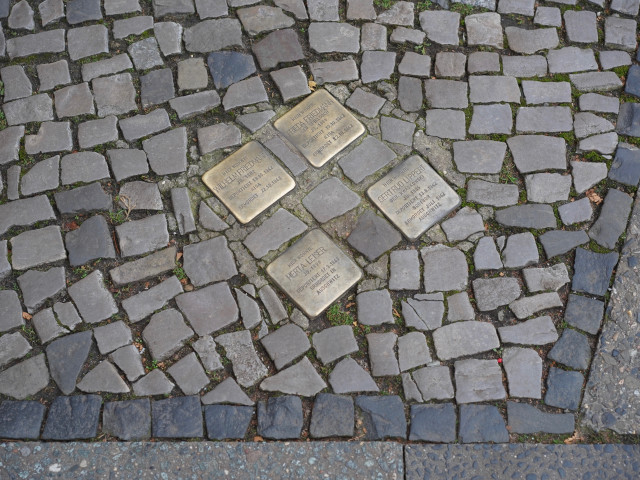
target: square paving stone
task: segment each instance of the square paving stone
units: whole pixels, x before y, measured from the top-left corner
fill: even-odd
[[[254,408],[250,406],[220,405],[210,405],[204,407],[204,413],[207,430],[207,437],[211,440],[215,440],[236,439],[240,440],[245,438],[250,423],[254,414]]]
[[[431,57],[427,55],[422,55],[412,52],[406,52],[398,66],[398,72],[403,75],[409,75],[421,77],[429,77],[431,70]]]
[[[574,294],[570,294],[569,296],[564,318],[567,323],[586,332],[594,335],[598,333],[604,314],[604,302],[599,300]]]
[[[291,100],[310,94],[311,90],[309,89],[307,77],[300,66],[295,66],[273,71],[270,74],[282,96],[283,102],[287,103]]]
[[[332,177],[322,182],[303,198],[302,203],[318,222],[324,223],[351,210],[359,205],[361,200],[359,196],[343,184],[340,180],[335,177]]]
[[[151,408],[149,399],[136,399],[138,400],[118,401],[105,403],[103,411],[103,424],[102,428],[103,432],[124,441],[149,439],[151,431]]]
[[[384,25],[380,25],[375,23],[364,23],[361,28],[361,38],[360,42],[362,51],[375,50],[387,50],[387,29]]]
[[[243,243],[256,258],[262,258],[270,252],[279,248],[286,242],[298,236],[307,230],[307,225],[294,215],[283,209],[278,209],[272,216],[265,220],[262,224],[246,237]],[[222,223],[219,227],[226,228]],[[202,224],[202,214],[200,220]]]
[[[229,288],[227,283],[223,282],[191,292],[179,295],[175,298],[179,309],[183,312],[198,335],[206,335],[223,328],[235,322],[238,318],[238,308]]]
[[[396,52],[366,51],[363,54],[360,69],[362,82],[365,84],[381,80],[389,79],[393,73],[395,68]]]
[[[310,349],[310,343],[305,332],[298,326],[292,323],[289,323],[265,336],[261,339],[261,343],[274,363],[277,369],[279,370],[287,365]]]
[[[88,82],[70,86],[57,90],[54,94],[54,99],[57,118],[69,117],[87,114],[94,114],[95,110],[93,100],[93,96],[89,89]]]
[[[389,438],[398,438],[405,439],[407,436],[407,424],[405,416],[404,405],[400,397],[394,395],[392,396],[360,396],[356,397],[356,404],[359,409],[359,414],[362,419],[365,432],[365,438],[368,440],[383,440]]]
[[[469,134],[511,134],[513,129],[513,118],[511,109],[509,105],[501,104],[495,105],[474,105],[473,112],[469,129]]]
[[[161,361],[167,358],[181,348],[186,340],[193,335],[193,331],[186,325],[181,314],[176,310],[170,308],[154,314],[142,333],[143,338],[154,360]]]
[[[409,440],[418,441],[450,443],[455,442],[456,436],[456,411],[455,407],[451,402],[437,405],[411,405],[411,416]]]
[[[4,102],[6,102],[20,98],[27,97],[32,95],[32,86],[30,81],[24,71],[24,66],[16,65],[0,68],[0,77],[4,85]]]
[[[91,439],[97,435],[102,399],[99,395],[78,395],[76,396],[60,396],[55,398],[50,408],[42,436],[42,440],[66,440]]]
[[[100,153],[94,152],[78,152],[63,156],[60,163],[61,171],[61,181],[62,185],[71,185],[78,182],[88,183],[110,177],[106,160]]]
[[[203,89],[207,87],[209,76],[203,60],[202,58],[191,58],[178,62],[178,87],[180,91],[189,90]]]
[[[613,252],[607,254],[592,252],[583,248],[577,249],[574,264],[574,276],[572,282],[572,290],[600,296],[603,296],[607,290],[613,270],[618,261],[619,257],[617,253]]]
[[[30,230],[14,237],[10,241],[12,252],[11,262],[14,270],[26,270],[32,267],[65,259],[66,253],[62,239],[60,227],[56,226],[51,226],[38,229]]]
[[[227,280],[238,274],[233,253],[228,247],[226,238],[223,235],[209,240],[185,246],[183,250],[184,254],[184,270],[194,286],[203,286],[216,281]]]
[[[45,406],[36,401],[16,401],[4,400],[0,406],[0,437],[8,439],[38,439],[40,435],[40,430],[46,410]]]
[[[445,109],[429,109],[426,114],[426,130],[427,135],[445,139],[464,140],[466,136],[466,123],[464,111]]]
[[[547,391],[544,400],[545,404],[556,407],[575,411],[579,408],[584,377],[580,372],[568,371],[559,368],[551,367],[547,379]]]
[[[571,329],[565,329],[562,335],[548,354],[549,358],[571,368],[578,370],[587,370],[591,359],[591,348],[589,344],[589,340],[587,336]]]
[[[97,323],[110,317],[118,312],[118,308],[111,294],[104,284],[103,275],[98,269],[81,280],[72,285],[68,289],[69,293],[84,321],[88,323]]]
[[[67,35],[68,50],[70,59],[73,61],[99,54],[109,52],[108,37],[108,29],[103,25],[90,25],[92,26],[81,27],[68,30]]]
[[[175,381],[184,394],[189,395],[193,395],[197,394],[209,383],[209,379],[206,374],[204,369],[198,360],[195,353],[192,352],[182,358],[166,370]]]
[[[325,365],[344,356],[358,351],[358,346],[354,336],[352,326],[348,325],[343,325],[327,328],[314,334],[312,338],[313,343],[318,359]]]
[[[316,396],[312,412],[310,428],[310,434],[312,438],[343,437],[352,437],[354,433],[354,408],[353,399],[349,397],[336,395],[325,393],[321,393]]]
[[[468,83],[459,81],[439,79],[431,79],[424,82],[425,95],[430,108],[458,108],[463,109],[468,106]]]
[[[143,149],[147,155],[148,161],[151,168],[157,175],[167,175],[186,171],[187,161],[186,156],[187,144],[186,127],[179,127],[168,132],[156,135],[142,142]]]
[[[468,266],[465,255],[459,250],[440,246],[422,249],[421,253],[424,264],[424,282],[425,292],[450,291],[465,290],[468,283]]]
[[[469,74],[477,73],[500,72],[500,55],[495,52],[485,52],[481,51],[472,53],[468,56],[467,65],[467,70]]]
[[[319,53],[332,53],[336,52],[347,53],[357,53],[360,48],[360,29],[352,25],[346,23],[330,22],[312,22],[308,30],[309,44],[311,49]],[[258,57],[261,65],[264,63],[254,48],[254,51]],[[263,64],[263,68],[267,68]]]
[[[394,324],[394,320],[392,310],[393,306],[391,297],[388,290],[377,290],[359,293],[356,298],[357,308],[357,318],[358,322],[364,325],[380,325],[384,323]]]
[[[78,124],[78,141],[81,149],[85,149],[111,142],[115,142],[119,137],[117,126],[118,121],[116,117],[112,115],[98,120],[92,120]]]
[[[265,438],[280,440],[281,439],[298,439],[302,430],[303,424],[303,418],[302,403],[299,397],[294,396],[271,397],[268,400],[259,402],[258,407],[258,434]]]
[[[66,9],[66,18],[68,23],[72,25],[93,20],[102,20],[102,13],[100,7],[100,0],[71,0],[67,2]]]
[[[151,37],[135,42],[128,47],[128,52],[132,59],[136,69],[142,71],[150,69],[157,66],[162,66],[163,62],[160,53],[156,39]]]
[[[154,251],[167,246],[169,239],[165,214],[159,214],[139,220],[129,221],[123,224],[116,226],[116,231],[119,241],[120,250],[122,257],[126,257],[135,256]]]
[[[454,363],[456,388],[456,399],[458,403],[468,403],[492,400],[501,400],[506,398],[506,392],[502,380],[502,371],[499,364],[494,360],[479,360],[472,359],[468,360],[459,360]]]
[[[136,96],[136,92],[130,73],[122,73],[113,76],[97,78],[92,80],[92,88],[98,112],[98,116],[103,117],[110,115],[119,115],[127,113],[138,108],[135,101]]]
[[[202,407],[198,396],[187,396],[166,399],[152,402],[152,436],[158,438],[200,438],[204,436],[203,426]]]
[[[438,52],[436,56],[434,69],[436,77],[445,77],[460,78],[464,76],[466,69],[466,62],[467,58],[465,54],[456,52]]]
[[[445,45],[458,45],[459,41],[458,35],[458,31],[460,23],[460,13],[445,11],[425,11],[420,13],[419,18],[421,27],[426,33],[430,41]]]
[[[359,183],[367,177],[387,165],[396,158],[395,152],[377,138],[372,136],[368,136],[356,147],[338,161],[338,163],[347,177],[355,183]],[[356,94],[354,93],[350,99]]]
[[[60,85],[66,85],[72,82],[71,81],[67,60],[60,60],[55,62],[46,64],[40,64],[36,66],[37,71],[40,84],[39,90],[43,92],[50,90]]]
[[[147,107],[163,103],[168,101],[175,97],[175,89],[171,69],[167,68],[153,71],[145,75],[140,75],[140,84],[141,82],[140,92],[141,102],[143,107]]]
[[[390,258],[390,273],[389,288],[392,290],[418,290],[420,287],[420,264],[417,250],[398,250],[391,252]]]
[[[488,442],[499,443],[505,443],[509,441],[509,434],[506,427],[505,422],[497,407],[489,405],[462,405],[460,408],[460,431],[459,429],[460,440],[464,443],[484,443]]]

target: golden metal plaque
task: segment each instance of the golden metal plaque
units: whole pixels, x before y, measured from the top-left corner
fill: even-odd
[[[316,317],[357,282],[363,276],[360,268],[321,230],[317,229],[308,233],[268,266],[266,270],[268,274],[283,291],[311,318]]]
[[[248,143],[205,173],[202,178],[203,182],[224,204],[241,223],[246,224],[295,187],[295,181],[266,149],[259,142],[253,141]]]
[[[357,138],[365,132],[364,127],[353,115],[325,90],[318,90],[276,121],[274,125],[307,159],[313,166],[318,168],[322,166],[334,156]]]
[[[461,200],[457,193],[419,156],[414,155],[395,167],[384,177],[368,189],[368,195],[371,199],[380,209],[402,232],[410,240],[414,240],[460,205]]]

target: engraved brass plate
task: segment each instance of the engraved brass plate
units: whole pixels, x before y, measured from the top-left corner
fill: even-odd
[[[326,90],[318,90],[303,101],[274,123],[275,128],[281,132],[307,159],[315,167],[320,168],[333,157],[357,138],[364,133],[364,126],[345,108],[332,96]]]
[[[358,266],[321,230],[317,229],[310,232],[269,265],[266,270],[268,274],[283,291],[311,318],[316,317],[357,282],[361,278],[362,274]]]
[[[205,173],[202,178],[205,184],[224,204],[241,223],[246,224],[295,187],[295,181],[279,164],[273,156],[259,142],[253,141],[248,143]]]
[[[410,240],[414,240],[460,205],[461,201],[457,193],[420,157],[416,155],[407,159],[392,170],[384,177],[368,189],[368,195],[371,199],[380,209],[402,232]]]

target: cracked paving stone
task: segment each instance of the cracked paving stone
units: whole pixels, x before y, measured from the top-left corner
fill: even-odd
[[[538,312],[551,308],[561,307],[564,305],[557,292],[549,292],[521,298],[509,304],[509,307],[518,319],[524,319]]]
[[[225,350],[225,355],[231,361],[234,374],[238,383],[243,387],[251,387],[268,375],[268,371],[258,356],[254,348],[250,332],[246,330],[224,334],[214,338]],[[322,390],[323,386],[318,391]]]
[[[445,233],[449,242],[454,242],[467,239],[472,234],[484,231],[484,223],[481,216],[476,211],[469,207],[464,207],[452,217],[442,222],[441,226]]]
[[[407,326],[426,331],[433,330],[441,326],[444,313],[444,302],[440,301],[423,301],[411,298],[401,302],[402,311],[402,315]]]
[[[259,289],[259,296],[266,309],[272,324],[275,325],[288,318],[288,313],[277,294],[269,284],[264,286]]]
[[[29,313],[33,313],[46,299],[55,296],[66,288],[65,271],[64,267],[55,267],[45,271],[30,270],[16,278],[23,295],[23,301]]]
[[[132,382],[143,376],[145,372],[139,352],[134,345],[128,345],[118,349],[114,352],[112,352],[109,358],[118,366],[118,368],[124,372],[128,380]]]
[[[401,373],[402,372],[430,363],[432,360],[425,336],[419,332],[410,332],[398,338],[398,362]]]
[[[121,440],[127,441],[134,440],[144,440],[149,438],[151,433],[151,406],[149,399],[138,399],[134,400],[106,402],[103,409],[103,424],[102,428],[104,432]]]
[[[69,397],[61,396],[55,398],[50,408],[42,435],[42,440],[65,440],[88,439],[94,438],[97,434],[99,422],[102,399],[99,395],[78,395]]]
[[[121,347],[132,343],[132,335],[130,330],[123,321],[118,321],[94,329],[94,336],[100,353],[105,354],[109,353]]]
[[[398,438],[405,439],[407,434],[407,426],[403,403],[399,396],[360,396],[356,397],[356,405],[359,410],[359,415],[362,419],[366,440],[383,440],[389,438]]]
[[[451,378],[449,367],[445,366],[432,366],[419,369],[413,372],[413,378],[424,400],[424,401],[435,400],[442,400],[454,398],[454,390]]]
[[[31,346],[27,340],[18,332],[14,332],[16,333],[3,335],[0,339],[0,366],[3,367],[13,361],[13,360],[21,358],[31,351]]]
[[[298,439],[302,431],[303,423],[303,416],[302,403],[299,397],[288,395],[286,396],[270,398],[268,400],[259,402],[257,415],[258,421],[257,431],[261,437],[278,440],[287,439]]]
[[[604,247],[610,249],[614,249],[618,239],[622,234],[626,228],[627,220],[630,214],[633,199],[627,194],[617,189],[611,188],[605,197],[603,205],[598,218],[589,230],[588,234],[595,242]]]
[[[181,348],[186,340],[192,336],[193,332],[185,323],[181,314],[176,310],[171,308],[154,314],[142,333],[145,343],[150,350],[152,356],[155,360],[160,361],[164,360]]]
[[[238,289],[235,289],[236,297],[240,311],[241,318],[245,329],[251,329],[262,323],[263,320],[259,305],[253,298]]]
[[[39,312],[32,317],[32,322],[42,344],[48,343],[49,341],[69,332],[58,324],[54,316],[52,309],[48,308]]]

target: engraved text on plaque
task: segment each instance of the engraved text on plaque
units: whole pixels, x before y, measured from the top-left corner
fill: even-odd
[[[457,193],[420,157],[416,155],[407,159],[393,169],[384,177],[368,189],[368,195],[371,199],[380,209],[402,232],[410,240],[414,240],[460,205],[461,200]]]
[[[271,154],[258,142],[252,141],[244,146],[212,168],[203,175],[203,181],[224,204],[241,223],[247,223],[258,215],[295,187],[295,182],[279,164]]]
[[[317,229],[310,232],[297,242],[267,267],[267,273],[286,294],[303,310],[305,314],[312,318],[317,316],[356,283],[360,279],[362,274],[358,266],[321,230]]]
[[[274,123],[275,127],[301,152],[314,167],[321,167],[340,151],[364,133],[364,126],[345,108],[325,90],[318,90],[303,101]]]

